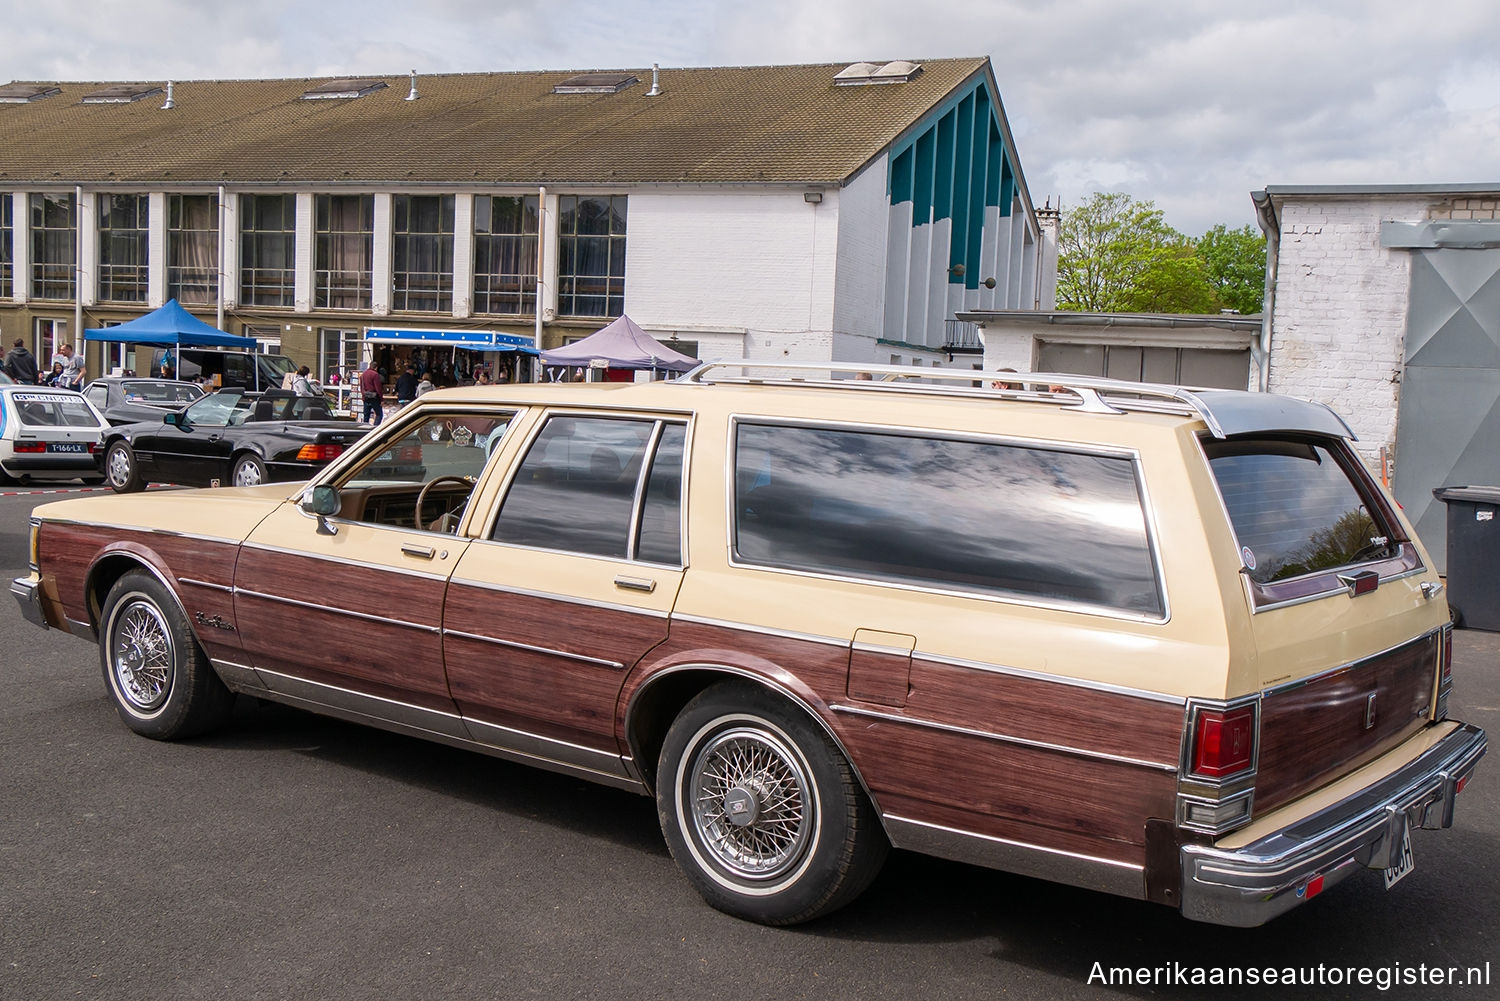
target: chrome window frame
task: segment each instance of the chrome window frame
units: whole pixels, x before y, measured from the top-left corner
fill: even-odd
[[[1152,625],[1164,625],[1171,621],[1170,597],[1161,551],[1159,528],[1148,490],[1140,451],[1134,448],[1069,442],[1009,435],[954,431],[909,425],[894,425],[869,422],[794,418],[735,413],[728,418],[725,471],[726,557],[729,567],[951,597],[990,601],[1008,605],[1085,614]],[[852,431],[968,442],[1125,460],[1130,461],[1143,519],[1149,558],[1161,607],[1161,615],[1148,615],[1110,606],[955,587],[945,587],[871,577],[772,566],[741,559],[736,551],[737,521],[736,483],[738,432],[740,424],[768,425],[816,430]]]

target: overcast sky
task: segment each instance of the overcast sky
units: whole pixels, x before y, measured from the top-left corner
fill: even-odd
[[[1098,189],[1153,200],[1171,225],[1194,236],[1221,222],[1235,228],[1253,222],[1250,190],[1290,184],[1500,182],[1500,4],[1492,0],[1259,0],[1251,5],[1202,0],[1062,0],[1055,2],[920,0],[541,0],[129,0],[0,0],[6,40],[0,52],[0,80],[149,80],[528,70],[735,65],[990,56],[1033,200],[1074,206]]]

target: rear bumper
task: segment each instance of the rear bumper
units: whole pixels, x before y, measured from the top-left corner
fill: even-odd
[[[1385,869],[1396,863],[1406,828],[1439,829],[1451,827],[1458,785],[1469,777],[1488,746],[1485,731],[1472,725],[1461,724],[1413,760],[1382,779],[1305,818],[1232,849],[1190,844],[1181,849],[1183,915],[1194,920],[1239,927],[1257,926],[1307,900],[1308,882],[1320,877],[1325,889],[1361,868]]]
[[[99,461],[94,453],[41,453],[13,455],[5,457],[3,464],[8,471],[25,473],[70,471],[75,474],[97,472],[99,468]]]

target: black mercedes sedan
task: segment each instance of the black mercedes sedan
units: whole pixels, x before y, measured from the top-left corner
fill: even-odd
[[[156,422],[167,412],[181,410],[204,395],[204,391],[197,384],[171,379],[110,376],[93,380],[83,392],[112,426],[138,422]]]
[[[371,430],[371,426],[332,416],[322,399],[297,397],[280,391],[253,393],[232,387],[206,395],[180,412],[170,412],[156,420],[122,425],[108,429],[101,452],[102,470],[112,490],[122,493],[143,489],[149,481],[194,486],[253,486],[264,482],[305,480]]]

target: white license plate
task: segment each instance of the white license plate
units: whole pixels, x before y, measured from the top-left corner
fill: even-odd
[[[82,443],[52,442],[47,444],[47,451],[53,453],[86,453],[88,449],[87,443]]]
[[[1388,890],[1414,869],[1414,857],[1412,852],[1410,834],[1410,822],[1408,818],[1403,823],[1403,832],[1398,856],[1394,860],[1394,864],[1383,870],[1385,888]]]

